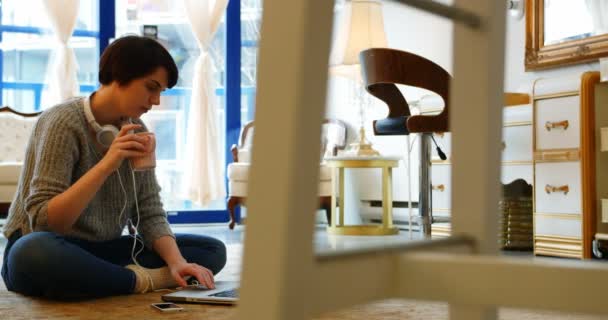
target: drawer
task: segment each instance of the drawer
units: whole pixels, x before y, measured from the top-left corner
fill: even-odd
[[[532,116],[532,107],[531,103],[526,105],[511,106],[503,108],[503,123],[507,125],[513,123],[518,123],[527,122],[531,123],[533,121]]]
[[[581,214],[581,185],[580,162],[576,161],[574,162],[559,162],[537,163],[535,170],[535,212],[542,213],[571,213]],[[568,188],[566,192],[561,188]]]
[[[431,177],[432,185],[432,206],[433,210],[445,210],[451,207],[451,165],[435,164],[432,167]]]
[[[578,95],[573,96],[540,100],[536,102],[536,150],[559,149],[566,149],[579,148],[580,140],[580,118],[579,109],[580,99]],[[567,123],[567,127],[563,126]]]
[[[451,132],[446,132],[444,133],[434,133],[433,136],[436,142],[441,149],[445,153],[447,160],[451,160]],[[436,147],[431,140],[431,156],[432,160],[441,160],[436,150]]]
[[[507,126],[503,128],[502,158],[502,161],[532,161],[532,125],[518,125],[516,126]]]
[[[535,215],[534,222],[535,236],[555,236],[581,238],[582,236],[582,227],[580,219],[562,218],[551,216]]]
[[[552,95],[567,92],[574,92],[580,89],[581,78],[580,74],[573,73],[573,74],[568,76],[562,77],[553,77],[541,78],[537,80],[534,84],[534,89],[533,89],[535,97],[547,95]]]
[[[503,165],[501,168],[501,181],[504,185],[512,182],[517,179],[524,179],[528,184],[533,184],[533,166],[530,162],[530,164],[521,165],[517,164],[509,165],[511,164]]]

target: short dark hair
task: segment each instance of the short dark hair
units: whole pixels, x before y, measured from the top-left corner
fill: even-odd
[[[134,79],[142,77],[151,73],[159,67],[163,67],[168,73],[168,88],[172,88],[177,83],[178,77],[178,70],[174,60],[169,53],[160,43],[153,39],[134,35],[130,35],[115,40],[104,50],[100,59],[99,70],[99,82],[104,85],[107,85],[114,81],[121,85],[125,85]]]

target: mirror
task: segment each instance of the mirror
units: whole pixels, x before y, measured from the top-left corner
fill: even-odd
[[[601,57],[608,56],[608,0],[526,0],[526,38],[525,65],[526,71],[594,61]]]

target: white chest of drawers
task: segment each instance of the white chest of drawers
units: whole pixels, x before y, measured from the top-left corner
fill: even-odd
[[[599,72],[587,72],[581,75],[566,78],[538,79],[534,85],[531,104],[505,107],[503,115],[503,129],[501,182],[505,184],[521,178],[534,186],[533,208],[534,212],[534,254],[575,258],[592,258],[592,243],[596,228],[596,187],[595,148],[594,87],[599,81]],[[438,217],[450,215],[450,180],[449,141],[450,133],[438,137],[437,142],[442,145],[448,156],[448,161],[441,161],[435,153],[433,159],[432,177],[433,193],[433,216]],[[449,223],[435,223],[432,228],[433,237],[450,235]]]
[[[534,252],[538,255],[544,255],[579,258],[592,258],[592,243],[595,232],[596,209],[595,182],[594,102],[593,95],[594,86],[599,80],[599,72],[587,72],[579,76],[557,79],[541,79],[535,82],[533,95],[534,119],[534,230]]]

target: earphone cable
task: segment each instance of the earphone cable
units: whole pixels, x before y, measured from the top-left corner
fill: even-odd
[[[133,186],[134,197],[135,205],[137,216],[137,221],[133,226],[135,230],[134,239],[134,244],[132,250],[132,256],[135,263],[139,266],[139,264],[135,258],[142,252],[144,248],[144,244],[142,240],[137,237],[138,232],[138,228],[140,221],[140,215],[138,201],[137,196],[136,181],[134,171],[129,160],[128,164],[131,174]],[[135,249],[137,241],[140,241],[141,247],[136,253]]]
[[[122,182],[121,176],[119,170],[115,170],[115,171],[118,177],[119,183],[124,196],[124,203],[119,215],[118,220],[118,226],[121,227],[122,227],[122,222],[121,224],[122,218],[122,217],[126,209],[127,204],[128,200],[128,196],[125,188]]]
[[[139,212],[137,208],[137,218],[138,220],[136,225],[133,225],[131,219],[127,219],[127,222],[129,222],[134,226],[135,232],[134,234],[130,234],[133,238],[133,245],[131,251],[131,255],[133,260],[135,264],[141,267],[137,260],[137,256],[143,249],[144,243],[137,237],[138,231],[137,227],[139,223]],[[121,175],[118,169],[115,172],[117,173],[118,179],[125,198],[125,201],[123,207],[119,216],[118,221],[119,226],[122,226],[121,221],[127,205],[128,200],[128,196],[126,190],[122,181]],[[135,252],[136,245],[138,241],[142,244],[142,248],[139,251]],[[137,207],[137,200],[136,202],[136,209]]]

